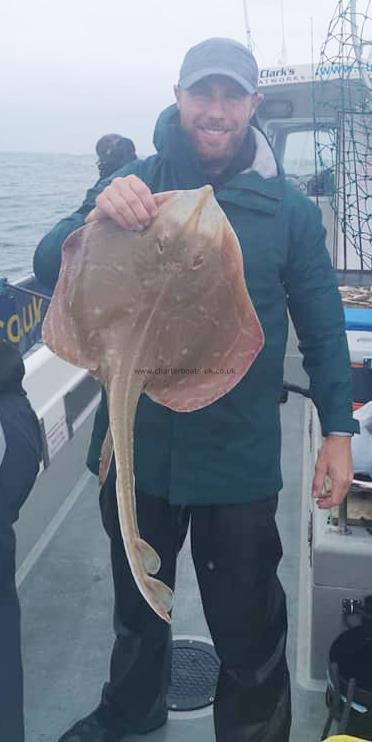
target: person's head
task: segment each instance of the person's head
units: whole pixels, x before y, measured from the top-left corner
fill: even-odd
[[[194,46],[187,52],[181,67],[178,85],[174,88],[182,127],[189,136],[201,160],[208,167],[217,171],[222,169],[229,164],[245,138],[250,120],[264,96],[257,94],[258,82],[258,67],[254,57],[247,47],[232,39],[220,38],[210,38]]]
[[[0,341],[0,392],[6,392],[12,388],[20,385],[25,373],[25,369],[22,356],[17,347],[6,340],[2,339]]]
[[[118,134],[108,134],[101,137],[96,144],[96,152],[98,156],[97,164],[101,178],[109,177],[114,171],[125,165],[133,160],[137,159],[135,148],[133,141]]]

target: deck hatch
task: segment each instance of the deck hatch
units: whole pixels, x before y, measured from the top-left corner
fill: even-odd
[[[192,639],[180,640],[175,639],[173,643],[172,676],[167,698],[168,708],[173,711],[190,711],[203,708],[212,704],[214,699],[220,663],[214,648],[210,643]]]

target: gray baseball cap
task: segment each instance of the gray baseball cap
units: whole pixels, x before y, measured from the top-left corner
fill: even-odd
[[[182,89],[186,89],[206,76],[216,74],[223,75],[231,78],[237,82],[245,89],[247,93],[252,95],[257,92],[258,82],[258,68],[256,60],[250,50],[242,44],[232,39],[216,37],[205,40],[190,48],[185,57],[180,70],[179,85]]]

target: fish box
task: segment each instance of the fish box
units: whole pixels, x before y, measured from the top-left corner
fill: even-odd
[[[322,443],[321,431],[316,410],[312,402],[308,399],[305,404],[301,534],[302,542],[300,571],[297,678],[306,689],[322,690],[326,676],[330,646],[337,636],[346,629],[345,612],[360,604],[372,593],[372,525],[369,519],[372,502],[372,492],[368,490],[355,496],[350,492],[348,499],[348,511],[345,515],[347,526],[340,525],[338,508],[328,512],[314,507],[311,490],[315,462]],[[358,619],[351,617],[354,624],[358,626]],[[360,353],[364,360],[365,351]]]
[[[372,400],[372,308],[344,308],[348,343],[352,367],[353,399],[353,408],[357,409],[368,402]]]

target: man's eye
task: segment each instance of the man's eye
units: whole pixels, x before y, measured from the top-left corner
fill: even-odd
[[[209,97],[209,95],[208,91],[202,90],[195,90],[191,93],[195,97],[200,97],[204,98]]]
[[[227,95],[228,98],[235,100],[239,100],[243,99],[244,95],[239,91],[230,91]]]

